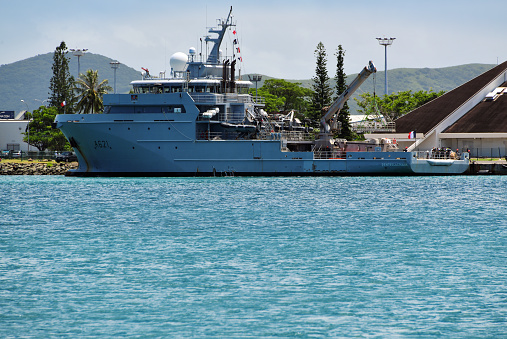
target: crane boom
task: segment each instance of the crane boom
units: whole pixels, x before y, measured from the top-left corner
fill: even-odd
[[[351,83],[347,88],[337,99],[329,108],[325,114],[321,119],[321,124],[323,127],[325,133],[329,133],[331,129],[329,123],[330,119],[339,113],[343,107],[345,103],[350,97],[360,86],[371,74],[376,72],[376,68],[372,61],[369,61],[369,64],[363,68],[363,69]]]

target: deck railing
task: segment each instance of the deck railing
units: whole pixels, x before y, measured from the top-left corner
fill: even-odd
[[[276,140],[299,141],[313,141],[315,138],[314,134],[305,132],[293,131],[272,132],[266,131],[262,131],[264,132],[259,133],[259,139],[264,140]]]
[[[346,157],[346,152],[344,151],[337,151],[319,150],[315,150],[314,153],[314,159],[345,159]]]
[[[250,95],[246,94],[242,94],[230,93],[225,94],[205,93],[192,92],[189,93],[192,98],[196,103],[205,104],[211,104],[238,103],[251,103],[264,104],[266,100],[262,97],[254,97]]]
[[[455,152],[450,149],[446,149],[438,148],[439,149],[435,149],[424,151],[415,151],[417,160],[418,159],[436,159],[447,160],[451,159],[454,160],[458,160],[461,158],[461,154],[459,152]]]
[[[360,122],[362,123],[355,124],[351,126],[351,128],[354,132],[359,133],[383,133],[381,132],[387,133],[396,132],[396,126],[395,122],[380,123],[378,122]]]

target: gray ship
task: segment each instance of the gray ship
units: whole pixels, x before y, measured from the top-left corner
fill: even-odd
[[[210,29],[205,41],[213,46],[207,56],[198,55],[193,47],[188,54],[176,53],[171,58],[171,74],[154,77],[145,69],[142,80],[132,81],[133,92],[129,94],[104,94],[104,114],[70,114],[58,115],[55,120],[56,125],[66,136],[78,157],[79,167],[67,173],[73,176],[327,176],[354,175],[437,175],[460,174],[466,171],[469,165],[469,155],[441,152],[403,152],[389,139],[375,139],[364,142],[350,142],[332,137],[337,127],[336,117],[349,97],[376,69],[371,61],[321,118],[321,132],[317,137],[295,117],[294,111],[273,121],[264,110],[262,99],[248,94],[253,82],[236,77],[236,58],[222,60],[220,47],[227,31],[234,28],[231,9],[227,18],[219,21],[218,28]]]

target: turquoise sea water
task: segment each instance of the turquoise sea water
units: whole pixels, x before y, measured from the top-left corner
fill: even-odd
[[[436,177],[249,178],[72,178],[45,176],[0,176],[1,215],[0,224],[0,337],[46,338],[51,337],[165,337],[275,338],[280,337],[460,338],[465,337],[498,338],[507,336],[507,177],[480,176]]]

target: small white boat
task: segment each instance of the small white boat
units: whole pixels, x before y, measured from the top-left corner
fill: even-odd
[[[427,162],[432,166],[449,166],[453,164],[454,162],[454,160],[446,159],[427,159]]]

